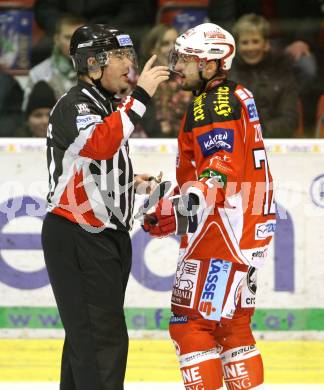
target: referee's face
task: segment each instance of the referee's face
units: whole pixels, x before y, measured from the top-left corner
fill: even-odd
[[[101,79],[101,85],[109,92],[113,94],[118,94],[123,95],[130,92],[132,85],[131,81],[129,76],[134,65],[132,60],[129,56],[125,55],[120,55],[120,53],[110,53],[109,58],[108,65],[104,68],[103,75]]]

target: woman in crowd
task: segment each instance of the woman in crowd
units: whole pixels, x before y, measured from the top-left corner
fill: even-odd
[[[180,90],[179,85],[175,79],[171,77],[167,82],[161,84],[153,98],[150,106],[145,115],[141,124],[142,129],[136,129],[144,131],[148,137],[155,138],[177,137],[181,120],[191,96],[190,93]],[[174,45],[175,41],[178,36],[177,30],[173,26],[158,24],[150,31],[142,42],[140,60],[143,65],[153,54],[157,54],[157,59],[156,63],[160,65],[168,65],[169,54]]]

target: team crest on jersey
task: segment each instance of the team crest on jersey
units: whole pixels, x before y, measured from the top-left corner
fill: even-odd
[[[198,142],[200,146],[203,155],[206,157],[211,155],[222,150],[232,153],[234,144],[234,129],[216,128],[206,133],[198,136]]]
[[[88,114],[90,113],[90,109],[86,103],[80,103],[82,104],[77,104],[76,107],[77,109],[79,114],[84,115],[84,114]]]

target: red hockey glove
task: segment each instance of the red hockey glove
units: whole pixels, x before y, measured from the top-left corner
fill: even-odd
[[[156,207],[156,211],[152,213],[146,214],[144,216],[144,222],[143,229],[147,232],[154,237],[165,237],[176,232],[176,222],[174,210],[172,202],[166,198],[162,198],[158,203]]]
[[[169,198],[163,198],[158,202],[155,212],[144,215],[144,220],[143,229],[154,237],[165,237],[171,234],[183,235],[187,233],[192,233],[196,231],[198,224],[198,220],[195,207],[199,204],[198,196],[191,194],[190,195],[180,196],[172,198],[172,202]]]

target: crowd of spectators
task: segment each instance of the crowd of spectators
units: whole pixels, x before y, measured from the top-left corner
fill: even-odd
[[[162,0],[127,0],[123,1],[109,0],[85,0],[78,2],[71,0],[35,0],[31,8],[38,33],[33,42],[29,68],[21,72],[1,66],[1,49],[0,54],[0,137],[42,137],[46,135],[46,124],[50,110],[60,96],[69,90],[76,82],[76,76],[68,51],[70,38],[78,27],[90,21],[96,23],[104,22],[130,33],[135,42],[140,64],[144,64],[152,54],[157,54],[157,63],[165,65],[168,61],[168,55],[179,33],[188,28],[188,23],[199,24],[202,17],[220,25],[232,32],[237,44],[237,53],[229,78],[244,85],[253,92],[260,115],[264,137],[271,138],[310,137],[316,136],[316,118],[324,118],[324,113],[315,112],[317,105],[324,93],[324,65],[323,61],[324,39],[324,0],[276,1],[237,0],[181,1],[173,2],[174,12],[170,14],[170,2]],[[189,93],[180,90],[175,79],[171,79],[162,85],[154,97],[141,125],[134,132],[134,136],[154,138],[176,137],[182,116],[191,97]],[[24,2],[5,1],[5,7],[0,8],[0,12],[19,8],[17,4]],[[5,40],[0,39],[0,50]],[[168,8],[169,13],[162,14]]]

